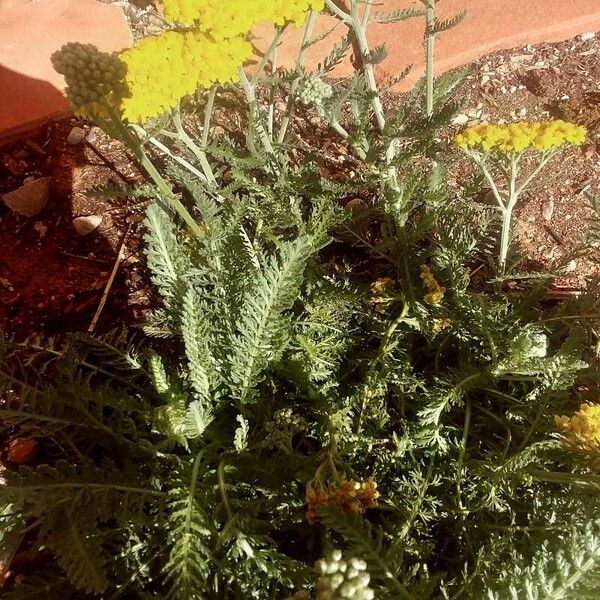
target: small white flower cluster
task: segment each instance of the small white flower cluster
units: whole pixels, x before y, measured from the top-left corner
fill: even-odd
[[[323,102],[333,95],[333,87],[318,77],[313,76],[306,79],[302,83],[298,95],[300,102],[307,106],[313,105],[320,116],[324,115],[324,109]]]
[[[268,432],[261,444],[264,448],[273,449],[282,445],[286,445],[292,439],[293,435],[305,429],[308,425],[306,419],[294,413],[291,408],[278,410],[273,416],[273,420],[266,423],[265,428]]]
[[[316,592],[316,600],[374,600],[374,591],[368,587],[370,580],[370,575],[366,570],[367,566],[364,560],[353,558],[343,561],[341,551],[335,550],[329,559],[317,561],[314,568],[321,576],[317,583]]]

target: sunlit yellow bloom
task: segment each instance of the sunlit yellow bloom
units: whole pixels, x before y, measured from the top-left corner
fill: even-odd
[[[562,416],[555,416],[555,424],[561,429],[568,442],[572,445],[586,451],[600,452],[600,404],[596,404],[582,403],[579,409],[572,417]]]
[[[433,332],[437,333],[451,326],[452,322],[449,318],[437,318],[433,320],[432,328]]]
[[[561,120],[551,120],[539,122],[520,122],[503,125],[493,125],[481,124],[470,127],[455,136],[453,144],[462,149],[472,149],[486,151],[496,150],[507,153],[521,153],[530,148],[540,151],[546,151],[568,145],[582,145],[585,141],[587,133],[585,127]]]
[[[260,22],[267,21],[280,25],[290,22],[298,26],[303,24],[307,13],[311,10],[322,11],[324,7],[324,0],[233,0],[226,1],[220,0],[163,0],[165,18],[171,21],[195,26],[204,32],[209,32],[216,38],[222,39],[248,33],[254,25]]]
[[[427,303],[433,305],[437,305],[441,303],[444,297],[445,292],[445,288],[439,285],[428,266],[422,264],[421,268],[421,272],[420,276],[427,291],[424,298]]]
[[[127,66],[126,80],[131,96],[123,100],[122,107],[123,117],[131,122],[141,123],[151,118],[162,114],[175,107],[184,96],[194,93],[199,87],[210,88],[215,84],[236,81],[238,77],[238,68],[252,53],[251,45],[240,37],[217,42],[206,35],[196,31],[182,32],[169,31],[157,36],[144,39],[134,46],[121,54],[121,59]]]

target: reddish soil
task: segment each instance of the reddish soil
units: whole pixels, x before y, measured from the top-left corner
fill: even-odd
[[[44,136],[0,149],[0,194],[18,187],[27,176],[52,176],[54,184],[49,204],[41,214],[30,219],[17,216],[1,204],[0,213],[0,330],[20,337],[39,332],[52,334],[87,329],[98,306],[126,231],[131,229],[126,242],[125,257],[110,292],[99,323],[100,329],[139,319],[148,303],[147,292],[138,292],[143,283],[139,272],[144,266],[139,257],[138,224],[141,214],[141,205],[122,204],[113,199],[87,195],[91,187],[110,182],[122,185],[140,180],[131,158],[118,143],[110,140],[97,128],[70,120],[49,125]],[[72,224],[73,216],[100,215],[103,220],[99,228],[86,236],[78,235]],[[83,125],[88,135],[84,143],[73,147],[65,141],[69,132],[75,124]]]

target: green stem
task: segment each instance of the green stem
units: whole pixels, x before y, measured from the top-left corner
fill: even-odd
[[[111,124],[116,128],[122,136],[123,141],[129,146],[139,160],[141,165],[153,181],[161,193],[165,198],[166,203],[172,206],[195,235],[201,237],[203,233],[200,227],[191,215],[185,206],[172,190],[169,185],[155,167],[147,155],[140,141],[120,119],[116,112],[109,115]]]
[[[229,520],[233,519],[234,515],[229,500],[226,489],[225,475],[224,468],[224,462],[225,461],[221,460],[218,467],[217,473],[220,493],[227,515]]]
[[[151,137],[145,140],[145,142],[150,143],[174,161],[179,164],[202,181],[208,185],[208,181],[203,172],[199,170],[186,160],[183,158],[175,154],[164,144],[155,138]],[[175,139],[177,138],[177,134],[165,131],[161,131],[161,135]],[[143,129],[136,127],[136,131],[141,134],[145,133]]]
[[[512,213],[518,199],[519,193],[517,189],[518,164],[520,155],[511,155],[510,172],[510,177],[508,195],[506,203],[502,209],[502,226],[500,250],[499,261],[500,268],[503,272],[505,270],[510,241]]]
[[[464,458],[466,451],[471,419],[471,404],[469,400],[466,400],[466,405],[462,439],[461,442],[457,466],[456,483],[457,503],[459,510],[463,511],[464,507],[462,501],[462,494],[461,489]]]
[[[272,147],[271,141],[261,121],[259,107],[254,88],[247,76],[242,65],[239,68],[239,77],[249,106],[251,122],[253,120],[265,151],[270,155],[274,154],[273,145]]]
[[[367,23],[363,23],[356,13],[352,15],[351,22],[352,26],[361,54],[361,60],[368,89],[373,93],[372,105],[377,123],[381,132],[385,129],[386,121],[378,87],[376,81],[375,73],[373,65],[370,61],[370,51],[366,33]]]
[[[204,119],[202,135],[202,148],[206,149],[208,145],[210,132],[210,126],[212,118],[216,96],[218,90],[218,86],[213,86],[210,90],[208,96],[204,112]]]
[[[436,35],[433,31],[435,23],[435,0],[426,0],[426,113],[429,118],[433,115],[434,107],[434,68],[435,46]]]
[[[291,84],[289,96],[285,112],[277,138],[277,143],[281,145],[284,141],[291,121],[291,117],[294,108],[296,92],[301,78],[304,74],[304,68],[306,55],[312,36],[316,22],[317,14],[315,11],[311,11],[307,20],[301,45],[298,57],[296,63],[296,77]]]
[[[203,237],[203,232],[201,228],[191,215],[188,210],[178,197],[174,193],[170,187],[157,170],[143,150],[140,160],[143,167],[157,186],[160,192],[165,196],[166,200],[176,211],[193,233],[199,237]]]
[[[216,186],[217,184],[212,168],[207,158],[206,152],[197,145],[187,133],[183,125],[179,109],[175,109],[172,113],[172,118],[179,137],[198,160],[207,179],[211,186]]]

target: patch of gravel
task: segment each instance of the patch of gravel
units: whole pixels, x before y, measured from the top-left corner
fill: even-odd
[[[160,13],[157,9],[154,2],[147,0],[98,0],[107,4],[115,4],[121,7],[124,13],[126,19],[136,40],[152,35],[156,35],[168,28],[168,27]]]

